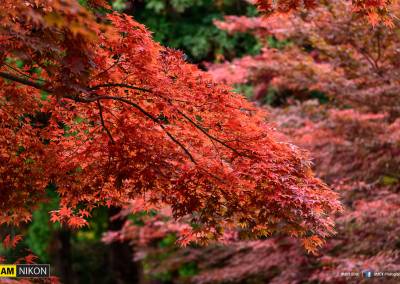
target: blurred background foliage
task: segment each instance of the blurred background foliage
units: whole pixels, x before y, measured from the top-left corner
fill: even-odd
[[[257,54],[260,50],[261,46],[252,34],[245,33],[241,33],[233,35],[228,35],[228,33],[217,28],[212,22],[217,19],[222,19],[224,15],[244,15],[251,16],[257,14],[256,8],[245,1],[237,0],[150,0],[128,1],[119,0],[113,2],[114,9],[120,10],[132,15],[140,22],[147,26],[149,30],[153,32],[154,39],[165,46],[181,50],[185,53],[189,61],[195,63],[200,63],[204,61],[211,62],[224,59],[231,59],[243,56],[245,54]]]

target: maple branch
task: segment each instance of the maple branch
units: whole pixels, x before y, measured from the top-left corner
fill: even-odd
[[[218,138],[215,137],[210,134],[202,127],[196,123],[190,118],[188,116],[178,109],[177,110],[179,114],[180,114],[196,128],[198,129],[210,139],[217,142],[236,153],[237,155],[242,156],[249,157],[249,156],[240,152],[223,141]],[[145,92],[154,94],[153,90],[137,87],[132,85],[121,83],[107,83],[103,84],[99,84],[88,89],[92,90],[96,90],[100,88],[107,87],[117,87],[131,89],[137,90]],[[167,100],[172,106],[171,100],[160,95],[159,96],[165,100]]]
[[[111,133],[105,124],[105,122],[103,116],[102,106],[101,105],[100,100],[98,100],[97,103],[99,111],[100,119],[101,119],[101,123],[103,127],[107,133],[109,137],[112,142],[112,144],[115,144],[115,142],[111,134]]]
[[[197,164],[193,156],[186,147],[171,134],[159,120],[138,105],[126,99],[120,97],[108,96],[98,96],[90,98],[81,98],[77,96],[63,96],[66,98],[73,100],[77,102],[81,102],[88,103],[96,101],[98,102],[100,116],[102,125],[105,129],[113,143],[115,143],[108,129],[105,125],[99,100],[115,100],[123,102],[136,108],[147,117],[159,125],[171,140],[179,146],[185,153],[194,164]],[[45,91],[49,93],[53,93],[53,91],[44,87],[41,85],[35,82],[15,76],[11,74],[3,72],[0,72],[0,77],[29,86],[33,87],[37,89]],[[90,90],[94,90],[103,87],[114,87],[113,84],[102,84],[90,88]],[[132,87],[132,88],[143,91],[150,91],[148,90],[136,87]],[[117,85],[125,85],[123,84],[114,84]]]
[[[190,152],[186,149],[184,145],[176,139],[173,135],[168,132],[162,124],[160,124],[161,127],[170,138],[172,140],[181,147],[184,151],[189,157],[191,161],[195,164],[197,164]]]
[[[97,97],[87,98],[76,98],[80,100],[78,101],[85,102],[90,102],[102,100],[114,100],[123,102],[137,109],[138,110],[147,117],[159,125],[171,140],[177,144],[187,155],[194,164],[197,164],[194,158],[187,148],[171,134],[159,120],[152,115],[137,104],[127,99],[119,97],[113,96],[95,96]]]
[[[365,48],[360,48],[352,41],[350,41],[350,45],[366,59],[368,63],[369,63],[376,74],[381,77],[383,76],[381,72],[381,70],[378,65],[378,62],[367,52]]]
[[[38,83],[34,82],[30,80],[19,77],[5,72],[0,72],[0,77],[16,82],[20,83],[24,85],[30,86],[40,90],[45,91],[49,93],[53,93],[52,92],[51,90],[46,88],[42,85]]]
[[[181,148],[188,156],[193,163],[196,164],[196,162],[194,158],[187,148],[171,134],[159,120],[139,106],[139,105],[126,99],[120,97],[108,96],[100,96],[99,99],[108,99],[120,101],[132,106],[137,109],[150,119],[152,120],[160,126],[171,140],[181,147]]]
[[[153,93],[153,91],[148,89],[143,88],[130,85],[121,83],[103,83],[105,84],[101,84],[90,87],[89,90],[95,90],[106,87],[116,87],[132,89],[145,92],[152,93]]]
[[[139,105],[131,101],[124,98],[113,96],[98,96],[90,98],[80,98],[76,96],[65,96],[65,98],[68,98],[78,102],[92,102],[102,100],[115,100],[120,101],[132,106],[137,109],[143,114],[150,119],[156,123],[164,130],[168,137],[180,147],[188,156],[192,162],[196,164],[195,159],[186,147],[171,134],[159,120],[139,106]],[[210,139],[215,141],[219,143],[227,148],[231,150],[240,156],[248,157],[248,155],[242,153],[227,144],[223,141],[211,135],[199,125],[196,123],[185,114],[179,110],[177,110],[181,115]],[[52,90],[48,89],[37,83],[26,79],[21,78],[5,72],[0,72],[0,77],[7,79],[26,85],[51,93],[52,93]],[[119,87],[132,89],[150,93],[154,92],[151,90],[121,83],[106,83],[90,87],[89,90],[93,91],[105,87]],[[102,125],[106,131],[110,138],[113,143],[115,143],[108,129],[105,125],[103,116],[102,114],[101,105],[98,104],[101,121]]]
[[[105,84],[101,84],[90,87],[89,90],[96,90],[105,87],[105,88],[110,87],[117,87],[131,89],[145,92],[155,94],[153,90],[139,87],[127,84],[121,83],[103,83]],[[160,97],[164,99],[169,101],[172,100],[177,102],[188,103],[192,103],[192,102],[184,100],[166,98],[158,94],[156,94]],[[207,103],[202,104],[204,105],[194,105],[197,107],[201,107],[207,104]]]
[[[178,113],[180,114],[187,120],[196,128],[198,129],[210,139],[215,141],[219,143],[229,149],[236,153],[237,155],[242,156],[249,157],[248,155],[240,153],[239,151],[225,143],[225,142],[211,135],[201,126],[196,123],[184,113],[178,109]]]

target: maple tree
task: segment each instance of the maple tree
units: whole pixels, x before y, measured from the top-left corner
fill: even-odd
[[[335,193],[313,175],[307,157],[292,144],[280,141],[277,133],[265,120],[265,112],[257,108],[223,84],[214,83],[210,76],[184,61],[182,53],[165,48],[154,42],[146,28],[127,15],[111,12],[104,1],[89,0],[85,7],[74,1],[53,0],[11,1],[5,0],[0,11],[0,79],[1,90],[0,127],[1,215],[0,224],[17,225],[30,220],[32,210],[45,199],[46,186],[55,185],[60,198],[60,209],[52,212],[52,221],[64,222],[74,228],[83,227],[93,208],[100,205],[121,206],[136,198],[144,199],[143,208],[171,206],[174,218],[188,217],[190,222],[198,225],[187,237],[201,241],[221,237],[224,228],[240,226],[252,236],[264,235],[279,232],[303,238],[307,249],[313,250],[322,243],[322,239],[333,233],[332,214],[342,208]]]

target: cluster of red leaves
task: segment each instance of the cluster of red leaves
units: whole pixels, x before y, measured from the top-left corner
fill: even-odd
[[[43,198],[47,184],[55,184],[60,197],[60,210],[52,212],[52,220],[65,222],[74,227],[81,227],[92,208],[99,205],[112,205],[121,206],[140,196],[147,204],[171,206],[174,218],[189,216],[189,221],[198,224],[197,235],[201,241],[220,237],[224,228],[240,226],[254,236],[282,232],[305,239],[311,251],[327,236],[333,233],[333,223],[330,216],[341,208],[336,194],[311,173],[309,162],[293,144],[280,142],[276,133],[265,121],[265,114],[224,85],[214,83],[210,76],[185,62],[181,53],[167,49],[154,42],[145,27],[126,15],[115,13],[101,14],[93,5],[85,8],[76,1],[17,1],[5,0],[0,13],[0,104],[1,195],[0,199],[1,223],[16,224],[29,220],[30,213]]]
[[[10,248],[15,248],[18,243],[19,243],[22,238],[22,236],[21,235],[17,235],[13,237],[12,237],[9,235],[7,235],[4,239],[2,243],[3,248],[7,249]]]
[[[4,238],[1,243],[2,248],[3,250],[16,249],[17,245],[20,243],[24,236],[20,235],[15,235],[13,236],[9,234],[4,237]],[[23,263],[30,264],[34,263],[37,259],[37,257],[28,250],[28,254],[15,260],[14,263],[18,264],[19,263]],[[6,257],[0,256],[0,263],[8,263],[8,261]]]
[[[392,13],[394,9],[393,6],[397,4],[397,0],[352,0],[351,3],[352,7],[352,11],[368,18],[369,22],[373,25],[380,23],[383,23],[388,26],[393,26],[395,18]],[[288,13],[292,11],[297,11],[307,9],[314,9],[320,5],[326,5],[328,2],[313,0],[286,0],[282,1],[280,0],[276,1],[270,0],[254,0],[260,11],[268,14],[277,13]]]
[[[254,85],[259,98],[271,87],[280,91],[289,90],[301,100],[288,100],[280,108],[270,108],[270,118],[293,141],[310,151],[315,163],[316,174],[338,191],[345,206],[345,213],[336,218],[338,234],[327,242],[317,255],[305,255],[298,244],[284,238],[271,238],[266,241],[241,242],[221,247],[217,246],[204,249],[187,248],[154,265],[154,271],[173,270],[188,261],[197,262],[200,273],[190,279],[195,283],[242,283],[246,281],[277,283],[294,283],[314,281],[321,283],[361,283],[360,278],[341,277],[342,272],[381,271],[398,271],[400,260],[399,250],[400,178],[399,174],[400,162],[400,104],[398,98],[400,87],[398,63],[398,29],[381,26],[372,27],[367,25],[362,17],[351,13],[352,6],[337,0],[307,13],[271,17],[263,21],[257,18],[228,17],[226,22],[219,22],[219,26],[232,32],[249,30],[262,39],[269,35],[289,43],[279,49],[269,47],[265,41],[265,47],[260,55],[246,57],[210,67],[210,71],[218,80],[229,83],[245,83]],[[310,99],[310,91],[323,92],[329,99],[325,104]],[[398,283],[397,278],[385,277],[385,283]],[[368,283],[382,283],[382,278],[368,279]],[[400,11],[396,8],[392,12],[397,15]]]

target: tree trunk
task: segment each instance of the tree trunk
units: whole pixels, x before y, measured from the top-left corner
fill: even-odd
[[[109,256],[108,260],[109,262],[109,272],[113,279],[114,283],[119,284],[134,283],[136,284],[141,282],[141,267],[140,263],[133,261],[133,249],[128,243],[124,242],[114,242],[109,245]],[[120,209],[112,206],[109,210],[109,222],[108,229],[111,231],[118,231],[122,229],[125,219],[121,219],[111,220],[111,217],[117,214]]]
[[[71,234],[68,229],[62,229],[54,232],[53,240],[50,246],[51,265],[54,270],[56,275],[59,276],[62,283],[73,283],[72,271],[71,266],[71,247],[70,238]]]

